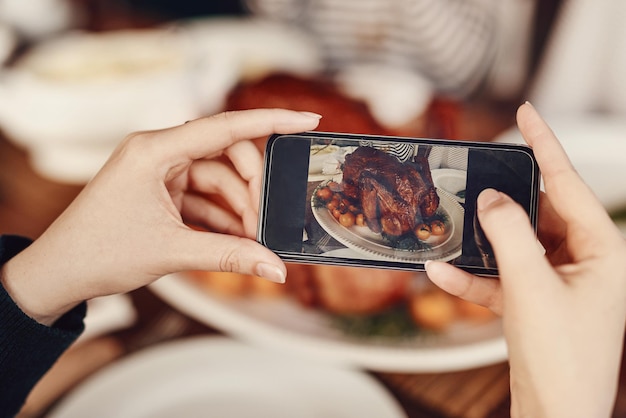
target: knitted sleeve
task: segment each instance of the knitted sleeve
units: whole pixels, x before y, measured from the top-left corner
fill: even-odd
[[[74,342],[84,329],[83,319],[86,313],[86,304],[82,303],[67,313],[50,327],[41,324],[26,315],[13,301],[4,288],[0,285],[0,417],[12,417],[18,413],[31,389],[48,370],[65,350]],[[0,237],[0,266],[28,246],[32,241],[22,237],[5,235]]]

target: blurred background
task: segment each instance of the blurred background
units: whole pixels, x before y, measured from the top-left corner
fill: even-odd
[[[514,123],[515,107],[529,99],[549,121],[581,174],[621,226],[626,215],[626,53],[626,3],[620,0],[334,0],[123,0],[0,0],[0,233],[16,233],[36,238],[83,188],[119,142],[131,131],[169,127],[219,111],[263,107],[282,107],[324,114],[319,130],[483,141],[522,142]],[[189,338],[228,337],[254,347],[298,354],[301,362],[313,361],[318,370],[346,368],[375,383],[376,395],[394,405],[388,416],[431,417],[508,417],[508,371],[500,321],[488,312],[435,291],[422,275],[369,270],[291,266],[288,286],[273,286],[249,277],[196,272],[170,277],[132,294],[90,302],[86,334],[32,394],[22,416],[85,416],[78,404],[102,408],[90,395],[112,364],[123,365],[114,371],[121,376],[132,368],[133,355]],[[183,345],[153,356],[155,368],[164,357],[186,351]],[[615,417],[626,413],[626,391],[622,384]],[[106,403],[118,395],[111,387],[102,393],[99,398]],[[312,398],[326,404],[324,395],[310,388]],[[243,383],[235,396],[252,396]],[[194,392],[193,382],[177,390]],[[126,403],[140,402],[140,393]],[[168,392],[178,402],[174,388]]]

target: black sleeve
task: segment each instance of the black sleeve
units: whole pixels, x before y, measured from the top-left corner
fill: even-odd
[[[86,313],[86,303],[81,304],[67,313],[50,327],[41,324],[26,315],[13,301],[4,288],[0,285],[0,417],[12,417],[18,413],[31,389],[49,369],[63,352],[74,342],[84,329],[83,319]],[[5,235],[0,237],[0,266],[29,245],[31,241],[22,237]]]

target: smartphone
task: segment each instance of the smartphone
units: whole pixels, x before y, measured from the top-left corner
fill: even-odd
[[[480,226],[476,213],[476,198],[484,188],[494,188],[509,195],[525,209],[533,226],[536,225],[540,172],[532,150],[524,145],[378,136],[323,132],[307,132],[298,134],[276,134],[269,138],[266,147],[257,240],[288,262],[311,263],[423,271],[426,260],[443,260],[475,274],[498,276],[498,271],[493,252]]]

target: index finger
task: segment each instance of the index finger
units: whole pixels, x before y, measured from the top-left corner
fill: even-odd
[[[539,115],[533,106],[527,102],[519,107],[516,116],[519,129],[528,145],[532,147],[545,181],[549,181],[561,173],[575,172],[573,167],[565,151],[551,129],[547,124]]]
[[[161,135],[173,136],[167,139],[172,142],[169,157],[180,157],[190,160],[215,156],[236,142],[267,136],[273,133],[294,133],[314,129],[318,124],[321,116],[308,112],[300,112],[281,109],[255,109],[249,110],[225,112],[215,115],[194,120],[179,126],[161,131]]]
[[[561,144],[545,121],[541,118],[535,109],[529,102],[519,107],[517,114],[517,120],[520,131],[526,141],[533,149],[543,176],[546,193],[554,210],[574,234],[590,237],[598,236],[600,231],[608,231],[614,229],[613,224],[605,210],[591,190],[580,177],[574,168]],[[596,240],[588,240],[592,247],[597,244]]]

